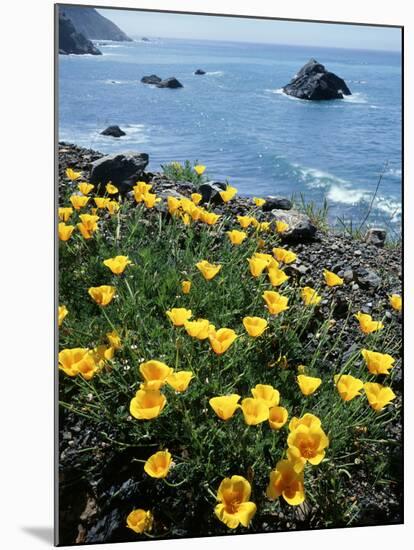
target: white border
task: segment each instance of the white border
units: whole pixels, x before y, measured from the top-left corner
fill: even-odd
[[[2,328],[0,334],[1,394],[1,476],[0,493],[2,528],[0,538],[2,546],[8,550],[29,548],[34,550],[51,546],[53,446],[53,113],[53,0],[10,0],[2,5],[1,117],[0,224],[2,248],[1,265],[1,296]],[[406,251],[410,255],[414,182],[412,154],[413,88],[412,73],[414,22],[407,0],[379,1],[347,0],[343,2],[328,2],[320,0],[275,3],[268,0],[134,0],[100,0],[99,5],[250,15],[405,25],[406,51],[406,150],[405,191]],[[405,547],[404,539],[413,536],[411,495],[413,476],[406,464],[406,526],[365,528],[204,539],[196,540],[200,548],[248,548],[258,544],[264,549],[287,546],[325,549],[371,546],[386,548],[397,543]],[[412,340],[408,327],[413,327],[412,294],[409,284],[412,279],[411,262],[406,260],[407,297],[406,304],[406,463],[413,455],[413,439],[410,433],[414,416],[412,393]],[[196,541],[190,540],[140,543],[139,548],[190,549]],[[113,550],[127,547],[116,544],[104,546]]]

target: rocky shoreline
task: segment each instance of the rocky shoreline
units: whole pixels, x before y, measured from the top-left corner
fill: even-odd
[[[286,238],[289,248],[298,254],[298,260],[286,267],[286,273],[302,286],[311,285],[320,278],[322,268],[326,268],[344,278],[345,284],[334,291],[335,301],[333,316],[332,339],[342,333],[343,349],[336,349],[321,362],[320,369],[328,371],[330,363],[340,362],[360,348],[364,338],[350,331],[345,321],[350,308],[377,316],[391,294],[401,294],[402,280],[401,245],[385,246],[381,238],[376,240],[369,236],[367,241],[353,239],[346,235],[336,233],[332,228],[323,228],[303,212],[296,210],[289,199],[281,197],[270,197],[255,215],[261,221],[286,220],[293,229]],[[69,412],[61,411],[59,447],[60,483],[61,540],[63,544],[125,541],[125,531],[120,529],[134,493],[145,494],[147,480],[138,477],[130,462],[131,456],[136,456],[143,449],[114,448],[111,442],[119,436],[107,425],[95,426]],[[148,154],[136,153],[135,169],[139,171],[139,179],[152,184],[154,193],[163,198],[171,195],[188,197],[197,190],[215,213],[232,216],[246,214],[252,210],[251,197],[238,196],[224,205],[219,199],[223,182],[207,182],[197,189],[190,181],[174,182],[163,174],[145,171],[148,161]],[[401,522],[402,483],[377,488],[375,495],[366,494],[366,474],[362,465],[352,482],[352,492],[349,496],[363,503],[363,515],[357,519],[360,525]],[[91,182],[96,175],[96,167],[102,167],[105,154],[66,143],[58,143],[59,195],[61,199],[67,195],[67,180],[64,170],[71,168],[82,171]],[[389,451],[397,479],[402,479],[401,452],[402,428],[400,419],[396,418],[387,425],[388,436],[396,443]],[[281,530],[315,528],[311,518],[290,509],[282,511],[278,520]],[[193,509],[190,501],[182,528],[169,533],[169,538],[200,536],[196,523],[202,511]],[[81,452],[91,447],[99,449],[94,455],[95,473],[89,480],[82,476],[89,453]],[[402,381],[402,365],[397,361],[393,386],[398,394],[396,402],[401,405]],[[401,341],[401,314],[391,313],[388,308],[384,317],[393,316],[398,322],[392,324],[395,338]],[[173,507],[173,492],[167,486],[160,491],[159,498]],[[330,300],[324,299],[316,315],[327,319]],[[269,517],[269,521],[257,526],[257,532],[275,531],[269,525],[275,520]],[[303,337],[309,339],[309,348],[319,345],[310,329]],[[168,216],[163,200],[156,208]],[[373,442],[366,452],[375,454],[377,445]],[[130,200],[128,187],[125,183],[124,200]],[[126,182],[132,175],[122,172]],[[223,534],[206,532],[201,535]]]

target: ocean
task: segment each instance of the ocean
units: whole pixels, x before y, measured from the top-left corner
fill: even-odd
[[[106,153],[129,150],[149,153],[149,169],[155,171],[168,162],[189,160],[206,165],[209,178],[229,181],[243,195],[279,195],[314,201],[320,205],[327,199],[331,223],[337,223],[338,218],[358,224],[368,212],[381,172],[383,176],[370,215],[369,224],[389,227],[396,234],[400,230],[402,178],[401,130],[402,122],[401,55],[395,52],[324,48],[161,38],[128,43],[100,42],[101,56],[59,56],[59,139]],[[313,102],[294,99],[283,94],[281,89],[312,56],[347,82],[352,95],[343,100]],[[162,78],[174,76],[185,86],[179,90],[161,89],[140,83],[141,76],[155,73]],[[100,131],[113,124],[119,125],[128,135],[118,139],[100,135]],[[202,77],[193,74],[199,67],[207,72]]]

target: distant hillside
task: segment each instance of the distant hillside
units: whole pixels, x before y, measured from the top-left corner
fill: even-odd
[[[101,55],[100,50],[94,46],[94,44],[75,28],[71,20],[66,17],[64,13],[59,13],[59,54],[84,54]]]
[[[72,21],[77,31],[81,33],[87,38],[91,40],[103,40],[126,41],[133,41],[121,29],[111,21],[101,15],[93,8],[77,6],[69,6],[65,5],[60,7],[60,12],[66,14]]]

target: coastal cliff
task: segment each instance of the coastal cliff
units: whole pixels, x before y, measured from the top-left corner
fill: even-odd
[[[98,13],[96,9],[83,6],[63,6],[61,10],[72,22],[77,31],[83,34],[88,40],[101,40],[124,41],[132,41],[132,39],[128,36],[114,23],[105,17]]]

